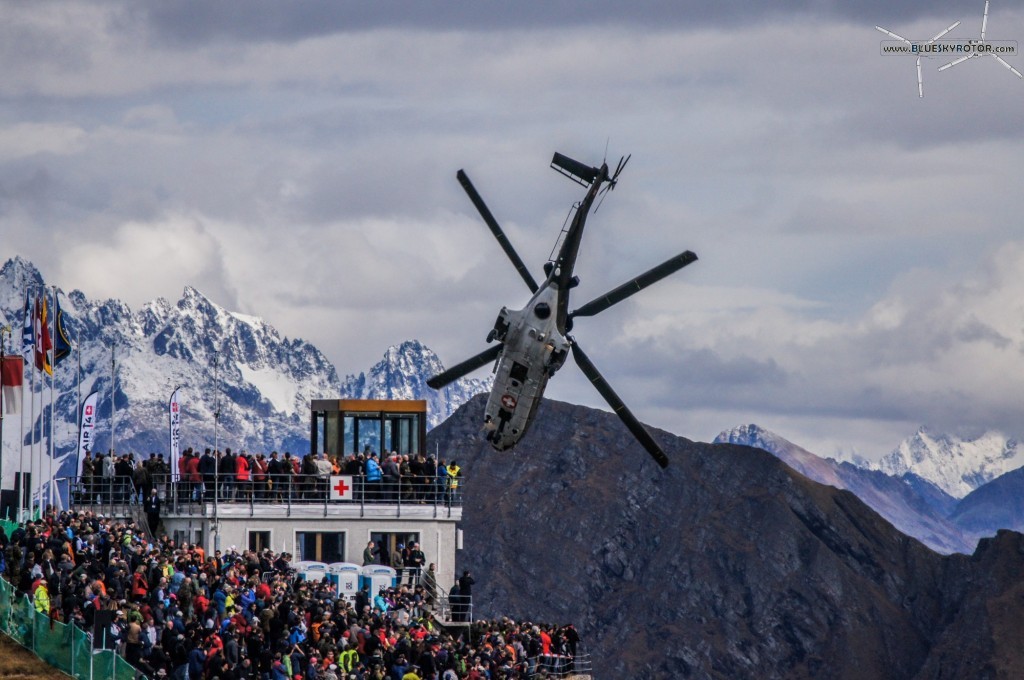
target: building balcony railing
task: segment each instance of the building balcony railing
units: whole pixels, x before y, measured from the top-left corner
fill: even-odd
[[[262,480],[239,480],[234,476],[222,476],[217,474],[204,481],[183,481],[176,475],[153,475],[150,482],[136,486],[128,477],[74,477],[57,480],[58,486],[66,486],[70,507],[78,509],[105,509],[117,514],[128,514],[123,506],[141,506],[154,489],[161,500],[161,516],[180,516],[185,515],[216,516],[222,509],[231,514],[254,513],[273,508],[287,515],[302,509],[303,515],[322,507],[324,516],[335,514],[342,508],[362,516],[369,510],[375,515],[386,514],[417,516],[451,516],[454,509],[460,515],[465,487],[465,478],[428,478],[368,480],[360,475],[327,477],[318,475],[274,475]]]

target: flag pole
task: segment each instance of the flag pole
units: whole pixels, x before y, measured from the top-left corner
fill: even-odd
[[[49,363],[51,367],[50,380],[50,426],[49,430],[48,493],[49,506],[54,507],[54,475],[53,464],[55,453],[54,431],[55,411],[55,394],[57,387],[56,362],[56,313],[57,308],[56,299],[57,290],[55,284],[51,287],[52,297],[52,303],[49,315],[53,317],[50,327],[52,356]]]
[[[36,414],[35,410],[36,402],[36,371],[30,369],[31,378],[30,398],[31,404],[30,433],[30,487],[28,497],[28,516],[31,520],[34,509],[35,497],[35,488],[37,479],[36,468]],[[33,345],[33,365],[35,364],[36,342],[36,333],[38,298],[33,301],[32,311]]]
[[[113,342],[111,344],[111,447],[110,456],[116,456],[115,440],[116,426],[116,407],[115,403],[116,395],[116,379],[115,346]]]
[[[19,479],[17,490],[18,506],[18,521],[22,520],[21,513],[25,495],[25,460],[24,433],[25,425],[24,390],[26,382],[24,379],[25,362],[23,362],[22,375],[22,406],[20,414],[19,451],[18,465]]]
[[[19,516],[26,497],[25,463],[24,430],[25,426],[24,391],[25,386],[24,373],[25,368],[23,368],[22,377],[22,405],[20,421],[19,452],[19,466],[20,478],[18,491]],[[22,353],[24,360],[23,365],[27,368],[29,363],[26,354],[29,349],[27,342],[29,338],[27,332],[30,328],[29,317],[28,292],[26,288],[22,338]],[[19,521],[24,517],[18,517]]]
[[[3,399],[4,390],[0,386],[0,495],[2,495],[3,481],[3,429],[5,405]],[[0,329],[0,367],[2,367],[6,361],[5,346],[5,335],[9,335],[11,331],[11,327],[7,325]]]

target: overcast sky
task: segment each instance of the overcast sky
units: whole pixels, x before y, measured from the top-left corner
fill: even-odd
[[[633,154],[617,188],[590,219],[580,258],[576,306],[684,249],[697,251],[700,261],[597,318],[579,320],[574,335],[641,420],[693,439],[710,440],[721,430],[753,421],[823,455],[849,450],[877,458],[920,426],[972,435],[991,428],[1020,436],[1024,393],[1024,231],[1021,226],[1024,83],[991,58],[975,59],[939,73],[943,59],[924,60],[925,99],[918,99],[914,59],[880,55],[876,24],[924,41],[958,19],[964,22],[947,39],[978,38],[983,0],[907,2],[804,0],[772,3],[667,1],[631,2],[103,2],[0,2],[0,224],[5,258],[20,253],[62,288],[139,305],[160,296],[175,302],[189,284],[231,310],[261,316],[285,334],[320,346],[344,376],[370,367],[392,343],[419,338],[450,365],[478,352],[500,306],[522,307],[529,295],[454,178],[464,167],[536,277],[580,188],[547,167],[554,150],[592,164]],[[1024,3],[992,1],[987,38],[1024,40]],[[576,368],[566,367],[548,387],[552,398],[602,406]],[[1006,59],[1024,71],[1024,57]]]

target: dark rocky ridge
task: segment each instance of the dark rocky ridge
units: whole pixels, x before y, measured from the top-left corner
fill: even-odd
[[[667,471],[659,470],[610,413],[545,400],[533,429],[512,454],[494,453],[479,434],[484,400],[478,396],[430,434],[445,456],[458,458],[467,476],[465,528],[467,549],[460,554],[461,567],[475,571],[474,601],[480,616],[504,613],[578,625],[593,656],[598,678],[955,678],[1024,677],[1022,634],[1024,536],[1007,531],[981,542],[974,556],[938,554],[899,532],[850,493],[812,482],[764,451],[741,446],[699,444],[661,432],[657,433],[673,463]]]

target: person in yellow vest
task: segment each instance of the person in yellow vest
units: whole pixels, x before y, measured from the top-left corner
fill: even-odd
[[[41,581],[34,592],[33,599],[34,607],[37,612],[41,614],[49,615],[50,611],[50,599],[45,581]]]
[[[347,673],[351,672],[358,660],[358,651],[353,648],[341,652],[338,658],[338,662],[342,669]]]
[[[447,467],[448,475],[448,482],[450,493],[450,500],[454,501],[458,500],[458,495],[459,479],[461,468],[457,465],[457,461],[453,460]]]

